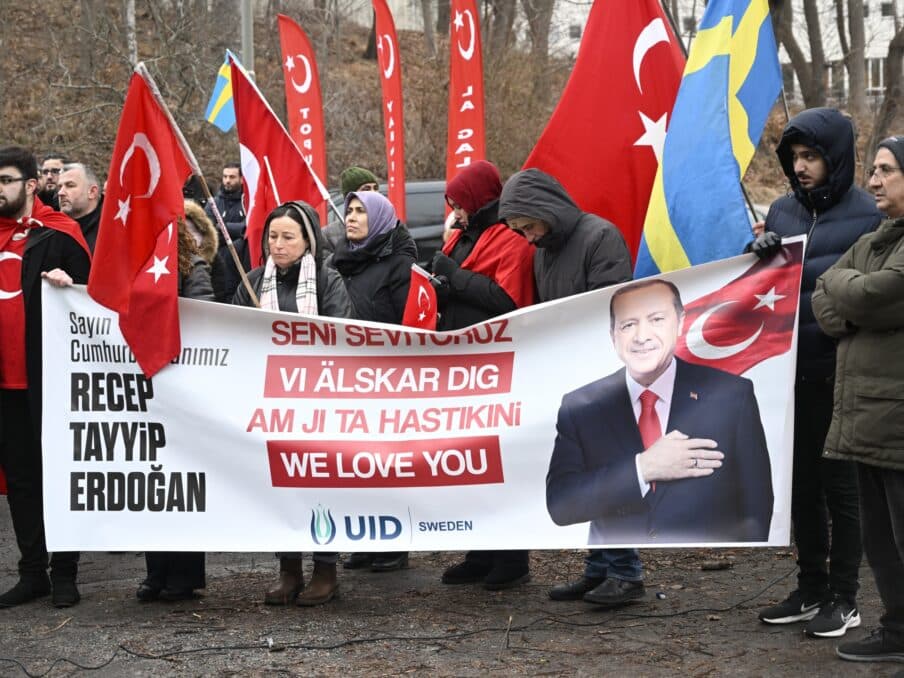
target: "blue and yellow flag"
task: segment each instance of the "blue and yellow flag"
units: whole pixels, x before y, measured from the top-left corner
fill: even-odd
[[[236,121],[232,90],[231,73],[229,62],[230,53],[227,49],[227,57],[219,70],[213,92],[209,101],[205,115],[206,120],[214,125],[224,132],[228,132],[234,125]]]
[[[688,58],[667,131],[661,162],[651,194],[634,276],[643,277],[740,254],[752,237],[740,181],[754,154],[767,117],[780,90],[782,81],[767,0],[710,0]]]

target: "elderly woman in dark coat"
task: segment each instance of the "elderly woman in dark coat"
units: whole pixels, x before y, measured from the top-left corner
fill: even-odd
[[[338,241],[330,263],[342,276],[355,308],[355,317],[362,320],[396,324],[401,324],[408,293],[412,265],[417,259],[417,246],[405,226],[399,222],[394,207],[383,195],[372,191],[358,191],[348,193],[345,200],[345,233]],[[373,571],[384,572],[408,567],[408,552],[390,552],[378,554],[355,553],[343,564],[346,569],[356,569],[369,566]]]
[[[334,317],[352,317],[352,307],[348,293],[339,275],[324,263],[324,241],[316,211],[307,203],[295,201],[278,206],[268,216],[263,229],[262,250],[267,262],[247,274],[251,285],[260,300],[260,308]],[[296,552],[280,552],[280,578],[276,585],[265,593],[264,602],[270,605],[284,605],[296,603],[300,606],[311,606],[325,603],[333,598],[338,589],[336,569],[338,554],[323,552],[313,554],[314,570],[306,590],[303,579],[301,554]],[[237,305],[252,306],[251,296],[241,284],[236,291],[233,303]]]

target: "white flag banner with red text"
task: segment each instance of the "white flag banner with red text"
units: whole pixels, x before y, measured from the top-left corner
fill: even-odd
[[[683,324],[672,300],[671,311],[632,311],[636,302],[672,290],[664,284],[626,289],[631,283],[530,307],[464,330],[439,334],[397,326],[275,312],[179,299],[182,348],[179,358],[148,381],[119,333],[115,314],[92,301],[82,287],[43,290],[44,355],[43,464],[46,535],[49,550],[358,551],[572,548],[594,545],[785,545],[789,543],[794,377],[802,243],[797,241],[768,263],[748,255],[667,274],[684,304]],[[679,472],[702,475],[671,480],[650,473],[649,456],[663,439],[644,451],[624,372],[674,351],[668,423],[661,428],[675,447],[676,430],[691,440],[712,438],[723,456],[718,468],[706,459],[709,449],[694,449]],[[616,290],[617,322],[610,328],[610,302]],[[678,318],[675,333],[668,334],[668,317]]]

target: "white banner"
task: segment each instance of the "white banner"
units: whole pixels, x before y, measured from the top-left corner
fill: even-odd
[[[765,266],[750,255],[662,276],[676,285],[685,307],[681,315],[667,286],[631,283],[529,308],[459,332],[441,333],[180,300],[183,350],[177,362],[145,380],[119,332],[116,315],[92,302],[82,287],[44,290],[44,501],[47,542],[50,550],[335,551],[567,548],[595,545],[787,544],[789,540],[793,396],[801,242]],[[630,386],[620,354],[638,383],[664,369],[650,388],[664,397],[656,406],[668,441],[644,445]],[[616,325],[610,328],[610,301],[617,289]]]

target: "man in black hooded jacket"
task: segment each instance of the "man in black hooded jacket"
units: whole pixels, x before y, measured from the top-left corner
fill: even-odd
[[[499,217],[537,247],[533,262],[534,274],[539,302],[561,298],[631,280],[632,276],[630,255],[621,233],[609,222],[596,215],[582,211],[559,182],[552,176],[537,169],[528,169],[515,174],[504,185],[500,199]],[[548,593],[553,600],[581,600],[605,607],[614,607],[645,596],[642,565],[637,549],[593,549],[586,557],[584,575],[576,581],[555,586]]]
[[[882,219],[871,196],[853,184],[855,168],[854,128],[850,120],[834,108],[807,109],[788,122],[776,152],[793,191],[771,204],[764,230],[751,247],[762,258],[777,251],[783,237],[807,234],[799,312],[799,330],[795,402],[794,451],[791,516],[799,567],[798,588],[785,600],[760,612],[759,619],[768,624],[784,624],[807,621],[805,632],[812,637],[838,637],[861,622],[856,605],[858,571],[862,555],[856,473],[853,462],[821,458],[832,414],[835,355],[835,342],[822,332],[814,317],[811,301],[817,278],[863,235],[874,230]]]

